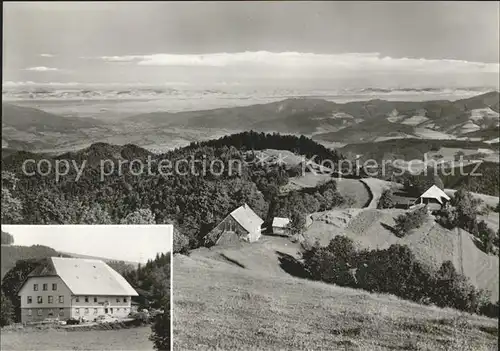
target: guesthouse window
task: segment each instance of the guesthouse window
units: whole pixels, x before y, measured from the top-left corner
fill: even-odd
[[[64,296],[59,296],[59,303],[64,303]]]
[[[32,314],[32,310],[30,309],[28,309],[28,316],[30,316],[31,318]]]
[[[89,309],[87,308],[85,308],[85,315],[88,315],[89,313]]]
[[[54,283],[52,285],[52,290],[55,291],[57,290],[57,285],[58,284]]]
[[[33,290],[36,291],[38,291],[38,284],[34,284],[33,286]]]
[[[94,301],[95,303],[99,301],[98,300],[97,297],[94,297]]]
[[[79,316],[80,310],[79,308],[78,308],[75,309],[75,314],[78,314]]]
[[[87,295],[85,298],[85,302],[88,303],[89,302],[89,298]]]
[[[127,303],[127,298],[123,298],[123,302],[126,303]]]
[[[48,284],[44,283],[42,287],[43,289],[43,291],[47,291],[48,289]]]
[[[75,299],[76,302],[79,302],[79,298],[78,295]]]
[[[27,304],[31,304],[32,302],[32,296],[27,296]]]
[[[39,304],[43,303],[43,297],[41,296],[37,296],[37,303]]]
[[[51,308],[48,313],[48,316],[53,316],[54,314],[53,310]]]
[[[116,302],[119,303],[120,301],[120,299],[118,298],[116,298]]]
[[[59,310],[59,316],[64,316],[64,310],[65,309],[61,308]]]
[[[53,296],[48,296],[48,303],[51,304],[53,303]]]
[[[41,310],[43,309],[38,309],[38,313],[37,311],[38,316],[42,316],[43,311]]]

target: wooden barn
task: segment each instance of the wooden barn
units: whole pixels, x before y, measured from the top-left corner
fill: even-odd
[[[426,205],[430,211],[438,210],[442,208],[450,199],[450,198],[445,192],[435,185],[433,185],[416,199],[413,206],[422,205]]]
[[[214,228],[205,237],[205,243],[208,244],[217,245],[228,244],[238,242],[241,240],[249,242],[257,241],[261,235],[263,221],[246,203],[233,211],[228,215]]]

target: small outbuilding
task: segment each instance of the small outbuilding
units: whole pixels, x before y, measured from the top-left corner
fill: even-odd
[[[272,224],[272,233],[278,235],[289,235],[289,231],[288,226],[290,222],[290,218],[274,217]]]

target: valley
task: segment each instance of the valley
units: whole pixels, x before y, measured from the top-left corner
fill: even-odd
[[[370,143],[398,139],[490,141],[498,134],[499,117],[498,110],[498,92],[493,92],[454,101],[441,100],[419,101],[393,101],[383,100],[353,101],[342,103],[311,97],[294,98],[251,105],[241,105],[249,102],[241,102],[233,106],[202,110],[193,110],[194,105],[188,105],[180,110],[170,105],[167,101],[155,99],[136,100],[132,99],[104,100],[95,99],[71,100],[13,100],[2,103],[3,126],[2,147],[44,152],[56,152],[73,150],[98,142],[107,142],[113,144],[133,143],[151,150],[161,152],[186,145],[193,141],[215,138],[246,130],[304,135],[328,146],[357,143]],[[224,102],[219,102],[219,106],[224,106]]]

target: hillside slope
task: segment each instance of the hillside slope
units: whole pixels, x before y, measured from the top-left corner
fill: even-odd
[[[13,268],[18,260],[25,259],[41,259],[55,256],[59,256],[60,253],[52,248],[46,246],[40,245],[27,246],[5,245],[1,245],[1,262],[0,266],[1,270],[1,278],[12,268]]]
[[[174,268],[173,323],[174,349],[179,350],[337,350],[453,350],[490,350],[497,347],[497,320],[471,315],[453,310],[422,306],[385,295],[370,294],[366,292],[277,274],[269,274],[265,271],[240,268],[233,264],[199,256],[193,257],[174,255]]]
[[[497,301],[499,297],[499,256],[488,255],[476,247],[470,234],[462,230],[451,231],[442,227],[431,218],[419,229],[400,239],[391,231],[395,223],[394,218],[406,211],[394,209],[388,210],[365,209],[357,212],[353,215],[345,210],[336,210],[312,215],[313,221],[304,234],[305,239],[312,243],[319,240],[322,245],[327,245],[331,239],[337,235],[344,235],[354,240],[361,248],[374,249],[385,249],[394,244],[407,245],[420,261],[438,270],[443,261],[449,260],[453,262],[458,272],[465,274],[475,286],[491,291],[491,301]]]

